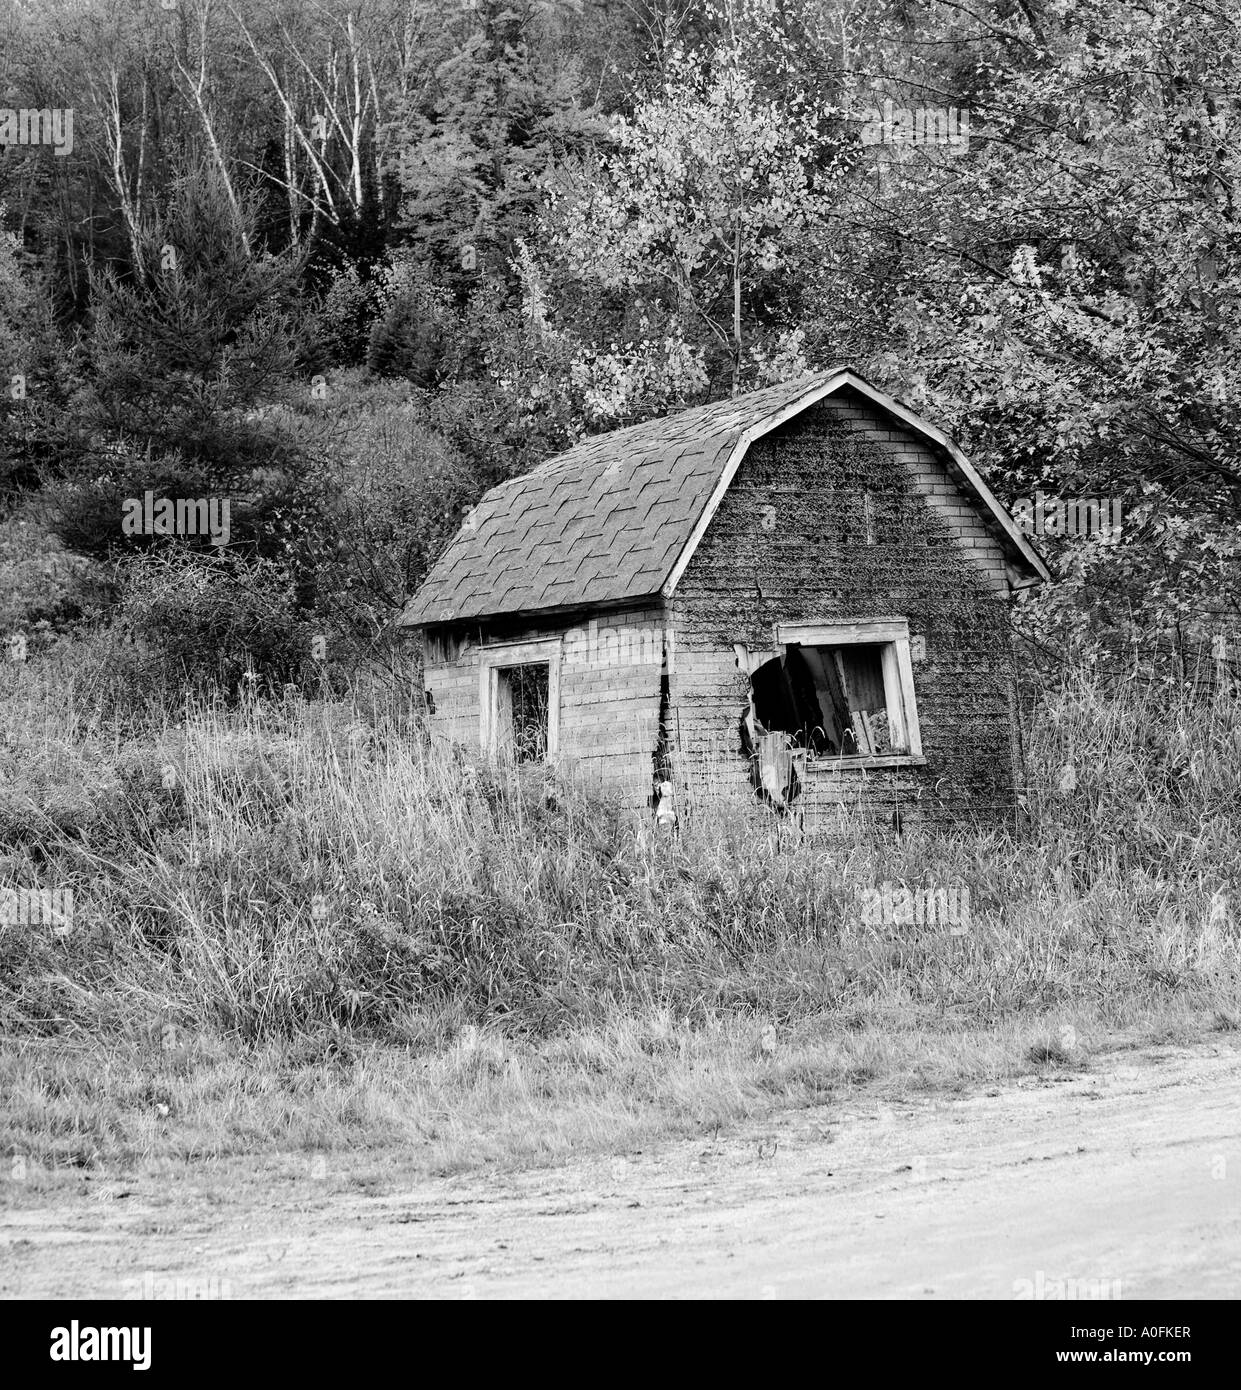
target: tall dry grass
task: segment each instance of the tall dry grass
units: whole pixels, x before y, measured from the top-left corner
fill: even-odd
[[[662,1010],[693,1022],[728,1011],[761,1012],[783,1023],[821,1013],[849,1021],[934,1016],[981,1022],[1086,997],[1119,1021],[1174,994],[1225,1011],[1235,1006],[1239,980],[1235,874],[1241,851],[1241,710],[1233,695],[1206,701],[1135,684],[1105,696],[1086,673],[1041,699],[1028,728],[1029,825],[1023,832],[872,834],[862,828],[826,843],[799,837],[747,807],[698,816],[672,841],[623,807],[536,774],[483,770],[476,779],[387,720],[343,705],[246,701],[239,710],[196,706],[144,734],[92,722],[68,690],[26,684],[8,669],[0,794],[0,884],[73,888],[76,920],[69,935],[9,926],[0,937],[0,1023],[9,1034],[98,1033],[145,1018],[257,1041],[343,1028],[376,1038],[423,1037],[429,1010],[536,1038],[624,1011]],[[969,888],[970,931],[862,925],[862,892],[881,884]]]

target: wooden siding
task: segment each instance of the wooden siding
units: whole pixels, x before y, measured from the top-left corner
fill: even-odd
[[[738,754],[737,723],[748,701],[748,676],[738,667],[733,643],[744,642],[754,654],[775,651],[774,624],[904,615],[913,637],[925,640],[925,657],[913,665],[925,765],[838,771],[821,764],[809,768],[802,803],[812,820],[843,803],[861,803],[886,821],[898,807],[906,817],[992,819],[1009,811],[1015,801],[1010,652],[1004,603],[1007,565],[1001,544],[931,446],[857,393],[847,390],[826,400],[753,445],[670,601],[676,657],[670,676],[675,770],[692,794],[752,796],[745,762]]]
[[[588,782],[615,787],[632,800],[643,801],[650,795],[658,727],[661,672],[664,650],[664,621],[659,607],[611,614],[603,613],[565,627],[555,623],[475,625],[470,634],[449,638],[445,653],[443,637],[430,641],[424,659],[424,685],[433,697],[436,713],[428,718],[433,741],[460,745],[473,756],[480,755],[479,653],[495,644],[561,637],[559,762],[565,771]]]

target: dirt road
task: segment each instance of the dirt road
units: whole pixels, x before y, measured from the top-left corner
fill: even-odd
[[[330,1181],[266,1182],[250,1168],[232,1184],[138,1184],[7,1212],[0,1223],[0,1291],[25,1296],[138,1296],[182,1296],[653,1297],[1101,1297],[1236,1296],[1241,1293],[1241,1048],[1225,1035],[1218,1044],[1111,1054],[1095,1060],[1087,1072],[1064,1072],[977,1094],[888,1105],[858,1092],[848,1104],[789,1113],[759,1129],[551,1170],[436,1180],[373,1195]]]

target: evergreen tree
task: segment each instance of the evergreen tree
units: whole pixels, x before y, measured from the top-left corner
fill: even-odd
[[[296,518],[290,511],[304,464],[276,423],[269,422],[267,407],[291,388],[298,370],[298,315],[291,296],[299,268],[295,261],[250,252],[215,169],[202,162],[179,180],[168,209],[143,236],[145,275],[127,280],[109,267],[92,277],[94,308],[86,348],[89,379],[74,405],[80,422],[79,459],[67,467],[71,480],[59,490],[61,535],[68,544],[87,552],[109,551],[123,544],[118,515],[121,500],[151,489],[167,495],[229,497],[233,510],[233,539],[272,553]],[[253,207],[242,209],[252,229]]]
[[[557,61],[555,42],[558,27],[573,11],[569,0],[510,4],[503,0],[481,0],[464,8],[464,18],[442,29],[433,79],[416,99],[407,103],[398,118],[401,186],[404,192],[401,226],[408,242],[433,269],[434,278],[465,292],[484,274],[503,275],[542,198],[541,184],[557,154],[577,146],[592,128],[579,103],[580,75],[575,65]]]

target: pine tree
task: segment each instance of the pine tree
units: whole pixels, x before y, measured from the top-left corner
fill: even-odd
[[[145,274],[128,279],[107,267],[92,277],[94,309],[85,351],[90,379],[74,405],[80,421],[79,460],[65,463],[70,482],[59,490],[61,536],[73,548],[96,553],[120,546],[119,502],[149,489],[176,496],[224,495],[233,499],[234,537],[269,553],[278,548],[302,469],[302,458],[265,409],[290,389],[298,369],[298,320],[291,301],[299,264],[249,251],[216,172],[202,163],[179,180],[166,212],[143,236]],[[245,208],[251,243],[253,247],[253,208]]]
[[[589,127],[589,117],[579,105],[577,72],[554,61],[556,25],[573,10],[569,2],[508,4],[503,0],[479,0],[465,9],[465,19],[441,34],[444,51],[424,94],[407,106],[400,119],[400,179],[404,195],[401,225],[415,251],[429,263],[437,280],[464,289],[488,273],[502,277],[542,198],[541,182],[557,153],[579,140]]]

